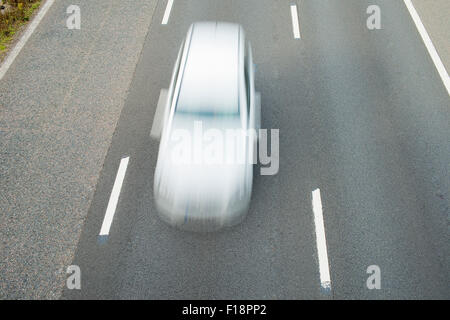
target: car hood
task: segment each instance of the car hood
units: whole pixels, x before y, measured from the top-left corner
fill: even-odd
[[[232,138],[227,138],[224,129],[238,129],[238,122],[226,122],[202,121],[202,135],[199,135],[198,126],[194,128],[192,121],[179,120],[174,122],[170,135],[161,147],[156,170],[154,187],[157,200],[165,206],[166,210],[178,215],[201,217],[227,215],[235,207],[248,202],[251,191],[251,183],[248,179],[249,171],[252,167],[247,158],[245,137],[237,135]],[[222,139],[214,135],[208,135],[208,129],[214,129],[216,133],[223,132]],[[236,145],[227,145],[232,139]],[[228,150],[234,150],[234,154],[230,156]]]

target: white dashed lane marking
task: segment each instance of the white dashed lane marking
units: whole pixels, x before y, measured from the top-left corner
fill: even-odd
[[[162,23],[164,25],[168,24],[168,23],[174,0],[168,0],[167,4],[163,18]]]
[[[294,38],[296,39],[300,39],[301,37],[300,31],[299,20],[297,5],[291,5],[290,7],[291,11],[291,15],[292,21],[293,30]]]
[[[129,161],[129,156],[121,160],[112,191],[110,197],[105,215],[99,236],[102,237],[98,240],[106,240],[110,230],[118,202],[122,186],[125,176],[127,168]]]
[[[322,204],[320,189],[316,189],[316,190],[312,192],[312,206],[314,217],[315,228],[317,249],[319,264],[320,278],[321,288],[327,292],[327,293],[331,292],[331,283],[329,267],[327,248],[325,231],[323,215]]]

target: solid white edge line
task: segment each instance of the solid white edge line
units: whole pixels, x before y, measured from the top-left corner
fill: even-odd
[[[110,197],[105,215],[101,229],[99,236],[103,236],[108,235],[113,220],[117,205],[122,186],[123,182],[126,172],[129,160],[129,156],[121,160],[114,184]]]
[[[414,22],[431,57],[447,90],[447,91],[450,96],[450,79],[446,69],[441,60],[422,22],[411,0],[403,0]]]
[[[6,60],[4,62],[0,67],[0,81],[3,78],[21,51],[24,46],[35,30],[39,24],[54,2],[56,0],[47,0],[38,13],[27,28],[25,32],[19,41],[8,55]]]
[[[319,262],[320,279],[322,288],[326,290],[331,290],[331,283],[327,250],[326,238],[325,233],[324,223],[321,198],[320,189],[317,189],[312,192],[312,204],[314,215],[316,238],[317,250]]]
[[[299,39],[301,38],[300,31],[298,14],[297,5],[292,5],[290,6],[291,10],[292,23],[294,36],[295,39]]]
[[[171,9],[172,11],[173,1],[175,0],[168,0],[168,1],[163,18],[162,23],[164,25],[166,25],[167,24],[170,17]]]

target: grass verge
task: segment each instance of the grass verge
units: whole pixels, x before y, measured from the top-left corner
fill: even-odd
[[[39,7],[42,1],[40,0],[0,0],[0,5],[2,9],[0,11],[0,58],[4,55],[13,41],[15,36],[22,26],[28,23],[34,13]]]

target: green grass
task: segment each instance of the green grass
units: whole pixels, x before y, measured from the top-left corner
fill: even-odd
[[[12,6],[12,10],[4,14],[0,14],[0,54],[4,52],[8,49],[8,46],[14,38],[14,36],[21,27],[27,23],[30,19],[35,10],[39,8],[41,0],[6,0],[7,3]]]

